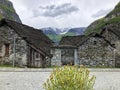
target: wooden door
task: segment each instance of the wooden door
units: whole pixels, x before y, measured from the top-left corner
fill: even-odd
[[[9,44],[5,44],[5,56],[7,56],[8,58],[9,54]]]
[[[38,53],[36,51],[35,56],[35,67],[42,67],[42,56]]]

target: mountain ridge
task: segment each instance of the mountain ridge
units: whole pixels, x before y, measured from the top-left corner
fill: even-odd
[[[62,37],[67,36],[71,36],[82,35],[84,33],[85,29],[85,27],[69,28],[64,28],[60,29],[62,28],[56,28],[48,27],[47,28],[43,28],[39,29],[42,30],[44,34],[45,34],[52,40],[56,43],[60,43],[58,42],[60,41]]]
[[[12,2],[11,2],[8,0],[0,0],[0,20],[4,18],[5,18],[16,21],[17,22],[22,23],[20,19],[13,6]]]
[[[120,23],[120,2],[119,2],[112,11],[108,13],[105,17],[99,19],[90,24],[86,29],[84,33],[86,35],[88,35],[94,32],[95,33],[100,33],[103,28],[107,26],[105,25],[112,24],[116,24]]]

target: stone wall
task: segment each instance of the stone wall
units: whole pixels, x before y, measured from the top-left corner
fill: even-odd
[[[62,65],[68,65],[66,64],[70,65],[74,65],[74,49],[61,49],[61,59]]]
[[[51,60],[51,66],[61,66],[62,62],[61,64],[61,49],[56,48],[52,48],[54,49],[51,49],[51,53],[53,56]]]
[[[14,59],[15,61],[15,65],[18,66],[25,66],[26,64],[26,60],[27,46],[26,42],[20,37],[15,33],[15,31],[7,27],[3,27],[1,28],[0,29],[0,64],[8,64],[12,65]],[[9,55],[7,56],[5,56],[6,49],[9,53]],[[8,51],[6,48],[6,44],[9,44]]]
[[[88,66],[99,67],[114,67],[115,65],[115,61],[114,48],[113,48],[107,43],[106,42],[103,38],[92,37],[85,42],[84,43],[83,45],[79,47],[78,52],[78,59],[80,62],[80,64]]]
[[[116,54],[116,49],[114,48],[107,42],[102,38],[100,37],[91,37],[83,43],[77,48],[79,49],[68,49],[68,47],[66,48],[56,48],[52,49],[53,58],[51,60],[51,64],[57,66],[70,64],[75,65],[84,65],[90,67],[115,67],[116,63],[115,65],[117,55]],[[75,52],[76,50],[76,54]]]
[[[120,40],[118,36],[108,30],[105,30],[103,34],[101,35],[104,37],[114,45],[115,45],[115,49],[116,48],[114,51],[115,55],[115,59],[116,67],[120,67]]]
[[[55,48],[51,50],[51,54],[53,54],[53,56],[51,60],[51,65],[54,66],[68,65],[74,65],[74,49],[72,49],[66,48],[68,49],[62,48]]]
[[[106,37],[104,38],[112,43],[110,44],[115,44],[116,46],[116,42],[118,42],[119,41],[120,43],[120,41],[118,37],[118,36],[108,30],[105,30],[103,34],[101,35],[104,37]]]

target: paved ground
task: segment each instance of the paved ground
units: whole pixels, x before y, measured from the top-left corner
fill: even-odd
[[[120,72],[92,72],[92,75],[95,75],[96,77],[95,90],[120,90]]]
[[[43,90],[42,85],[46,80],[49,76],[51,71],[53,70],[49,69],[22,69],[0,69],[0,90]],[[95,85],[95,90],[120,90],[120,69],[108,69],[104,70],[100,69],[91,69],[91,75],[95,75],[97,77]],[[13,72],[11,71],[13,70]]]
[[[49,77],[50,72],[0,72],[0,90],[42,90],[42,86],[43,82],[48,78],[46,77]]]

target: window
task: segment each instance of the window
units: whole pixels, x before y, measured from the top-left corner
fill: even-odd
[[[5,46],[5,56],[7,56],[8,58],[9,54],[9,43],[6,43]]]

